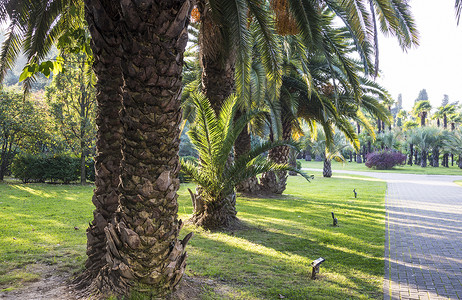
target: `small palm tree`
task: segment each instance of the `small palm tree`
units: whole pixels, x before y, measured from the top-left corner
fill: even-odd
[[[434,147],[438,140],[437,138],[440,134],[441,130],[437,128],[433,127],[422,127],[416,129],[413,135],[412,139],[414,143],[421,152],[421,164],[420,162],[421,167],[427,167],[427,157],[430,150]]]
[[[332,139],[331,143],[327,143],[326,137],[323,131],[318,130],[317,139],[312,141],[312,146],[313,152],[323,157],[323,177],[332,177],[332,172],[331,161],[333,159],[339,162],[344,162],[345,160],[342,154],[342,151],[351,146],[346,140],[344,134],[337,132],[332,135]]]
[[[420,125],[423,127],[426,123],[426,120],[427,116],[431,109],[432,108],[430,102],[427,100],[417,101],[413,108],[413,110],[414,114],[420,117],[421,121]]]
[[[448,132],[448,136],[444,139],[443,146],[443,148],[447,151],[454,153],[459,154],[458,163],[459,168],[462,169],[462,128],[458,128],[460,129],[454,131]]]
[[[235,205],[236,197],[234,192],[235,186],[245,179],[269,171],[293,171],[298,173],[308,180],[312,178],[286,164],[277,164],[264,158],[261,154],[275,147],[283,145],[297,147],[296,143],[288,141],[272,142],[265,143],[233,161],[229,159],[234,143],[237,137],[250,120],[260,113],[256,112],[244,114],[240,118],[235,118],[237,108],[236,99],[233,95],[225,101],[218,115],[216,115],[209,101],[203,94],[193,94],[194,102],[196,109],[196,119],[188,134],[192,142],[199,152],[199,158],[198,162],[181,161],[183,171],[191,177],[198,185],[195,194],[190,191],[194,209],[192,220],[196,225],[209,229],[232,227],[237,221]]]

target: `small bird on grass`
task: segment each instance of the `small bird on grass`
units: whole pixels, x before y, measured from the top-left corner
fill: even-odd
[[[357,198],[357,193],[355,189],[353,190],[354,194],[354,198]]]

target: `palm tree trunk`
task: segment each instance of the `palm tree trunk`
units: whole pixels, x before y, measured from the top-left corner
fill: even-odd
[[[423,150],[421,152],[421,167],[427,167],[427,151]]]
[[[149,1],[150,5],[137,1],[120,1],[123,30],[121,44],[123,49],[122,72],[124,79],[124,89],[121,118],[123,129],[121,171],[119,191],[119,206],[114,216],[105,229],[108,250],[106,256],[107,264],[100,273],[97,281],[98,287],[103,294],[127,295],[131,290],[150,291],[150,297],[163,297],[172,291],[181,279],[185,269],[187,254],[183,252],[190,235],[182,241],[177,240],[182,224],[177,218],[177,191],[179,187],[179,126],[181,119],[180,101],[181,87],[181,76],[184,49],[187,42],[187,24],[192,6],[190,1],[180,0],[171,1]]]
[[[236,194],[232,193],[226,196],[219,195],[221,196],[211,199],[209,198],[202,192],[200,187],[196,189],[196,194],[194,194],[189,190],[192,199],[194,212],[191,221],[196,225],[210,230],[221,229],[229,229],[234,227],[238,223],[237,212],[235,208],[236,200]]]
[[[266,172],[262,174],[260,181],[260,189],[266,192],[276,194],[282,194],[286,188],[287,178],[287,171],[279,171],[277,172]],[[269,151],[268,155],[268,159],[276,163],[281,164],[287,164],[289,159],[289,146],[280,146],[274,148]],[[291,123],[283,120],[282,128],[283,132],[282,137],[283,140],[289,140],[292,134],[291,127]]]
[[[118,19],[118,10],[112,1],[90,1],[85,1],[86,17],[92,37],[91,45],[95,60],[93,69],[97,77],[96,91],[97,109],[96,121],[97,127],[95,166],[95,188],[92,201],[95,206],[93,214],[94,218],[87,230],[87,260],[85,264],[86,270],[78,279],[84,287],[94,279],[105,264],[106,246],[106,238],[104,230],[118,206],[118,197],[117,188],[119,184],[121,153],[121,145],[122,125],[120,121],[119,112],[122,106],[122,90],[123,80],[120,65],[120,44],[119,29],[115,26]]]
[[[433,159],[432,166],[435,167],[439,167],[439,148],[435,148],[433,151],[432,156],[432,161]]]
[[[462,168],[462,154],[459,154],[458,161],[458,166],[461,170]]]
[[[423,111],[420,116],[421,118],[421,127],[424,127],[426,122],[426,120],[427,112]]]
[[[410,152],[409,156],[408,165],[412,166],[413,164],[413,158],[414,150],[414,146],[411,142],[410,144]]]
[[[323,170],[323,177],[328,177],[328,178],[332,177],[332,173],[331,160],[327,159],[324,159]]]
[[[234,145],[234,154],[236,159],[240,157],[251,150],[251,138],[249,133],[247,127],[245,127],[238,137]],[[236,186],[236,190],[241,193],[252,194],[256,194],[259,190],[259,185],[258,180],[255,176],[247,179],[243,181]],[[238,118],[239,113],[237,113],[235,118]]]
[[[448,160],[449,162],[449,154],[447,153],[446,152],[443,156],[443,164],[442,162],[443,167],[449,167]]]
[[[219,111],[225,99],[229,97],[234,91],[236,54],[234,48],[226,49],[225,44],[225,38],[223,37],[219,26],[214,22],[210,8],[206,0],[198,0],[197,5],[200,15],[200,25],[199,39],[200,53],[200,61],[202,68],[202,91],[209,100],[216,113]]]

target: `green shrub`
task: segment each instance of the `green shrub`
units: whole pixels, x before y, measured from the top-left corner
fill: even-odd
[[[13,163],[12,170],[13,176],[21,180],[25,183],[30,182],[43,182],[47,181],[68,183],[79,179],[80,172],[79,169],[79,159],[71,156],[62,154],[53,156],[41,155],[33,155],[27,154],[25,155],[21,155],[16,158]]]
[[[25,183],[32,182],[45,182],[46,178],[46,175],[44,171],[46,168],[46,161],[40,156],[36,156],[28,154],[17,156],[13,162],[11,171],[12,171],[13,176],[21,180]]]

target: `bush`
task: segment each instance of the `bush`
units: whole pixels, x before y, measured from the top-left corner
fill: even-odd
[[[406,162],[406,155],[399,152],[393,151],[389,151],[386,150],[382,151],[374,152],[367,154],[366,158],[367,160],[365,165],[370,168],[374,168],[378,170],[387,170],[392,168],[397,165],[404,165]]]
[[[80,175],[80,159],[66,155],[56,155],[52,156],[36,155],[28,155],[21,155],[16,158],[13,163],[12,170],[13,176],[21,180],[25,183],[32,182],[44,182],[48,180],[52,182],[56,182],[60,181],[64,183],[69,183],[72,181],[78,180]]]

